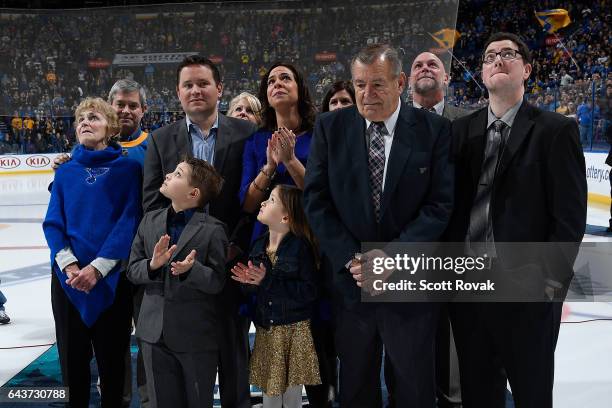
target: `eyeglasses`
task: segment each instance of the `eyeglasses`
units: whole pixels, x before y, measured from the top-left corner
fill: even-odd
[[[482,59],[483,63],[487,65],[493,63],[496,59],[499,54],[502,60],[507,61],[511,61],[517,58],[522,55],[518,50],[510,49],[505,49],[499,52],[489,52],[484,55]]]

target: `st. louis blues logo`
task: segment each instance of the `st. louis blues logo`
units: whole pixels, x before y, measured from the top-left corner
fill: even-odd
[[[108,172],[110,168],[86,168],[86,170],[89,175],[90,176],[86,178],[86,183],[91,184],[95,183],[97,177],[98,177]]]

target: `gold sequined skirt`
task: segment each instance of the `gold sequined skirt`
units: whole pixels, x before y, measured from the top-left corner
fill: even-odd
[[[256,327],[254,347],[250,362],[250,383],[260,388],[266,394],[270,396],[282,395],[288,387],[298,385],[316,385],[321,383],[317,356],[310,328],[310,321],[306,320],[286,325],[273,326],[269,329]]]

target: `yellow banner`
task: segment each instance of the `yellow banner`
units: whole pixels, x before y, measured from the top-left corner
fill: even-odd
[[[567,10],[563,9],[553,9],[536,12],[535,11],[535,15],[541,25],[547,33],[552,33],[560,29],[568,26],[571,22],[569,15]]]

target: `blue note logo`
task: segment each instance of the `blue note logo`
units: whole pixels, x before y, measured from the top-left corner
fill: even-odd
[[[96,182],[97,178],[108,172],[110,168],[87,168],[84,170],[86,170],[89,176],[85,179],[88,184],[92,184]]]

